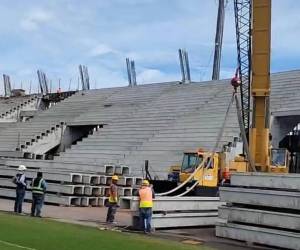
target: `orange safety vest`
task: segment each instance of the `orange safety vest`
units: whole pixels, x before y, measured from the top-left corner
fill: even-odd
[[[142,187],[139,191],[140,203],[139,207],[142,208],[151,208],[153,207],[152,190],[150,187]]]

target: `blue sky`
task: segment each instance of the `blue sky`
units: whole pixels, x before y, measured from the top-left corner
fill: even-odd
[[[67,89],[71,80],[71,89],[77,88],[78,70],[78,64],[84,64],[88,66],[92,88],[119,86],[127,85],[127,80],[125,66],[125,58],[129,57],[136,60],[137,79],[139,84],[154,82],[176,80],[180,80],[180,74],[177,50],[184,47],[189,53],[192,79],[196,81],[209,79],[211,75],[217,8],[217,0],[73,0],[1,0],[0,10],[1,14],[0,31],[2,35],[0,42],[0,72],[9,74],[15,88],[23,87],[28,89],[31,80],[33,89],[37,89],[37,81],[36,70],[41,68],[53,82],[52,87],[56,90],[59,77],[62,83],[63,89]],[[300,36],[300,1],[290,0],[273,0],[272,47],[272,72],[300,68],[300,46],[298,45]],[[233,75],[236,64],[236,48],[232,0],[229,0],[226,10],[221,78],[227,78]],[[1,83],[0,94],[3,93]]]

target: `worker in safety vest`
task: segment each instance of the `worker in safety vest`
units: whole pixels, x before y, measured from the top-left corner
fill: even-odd
[[[145,234],[146,233],[150,233],[151,231],[152,208],[153,206],[153,198],[155,198],[155,195],[153,189],[151,188],[148,180],[143,180],[141,188],[139,190],[139,194],[140,202],[139,206],[140,214],[140,219],[142,228]]]
[[[118,188],[117,183],[119,179],[117,175],[113,175],[115,176],[112,176],[112,182],[110,186],[109,193],[108,208],[106,220],[107,223],[111,224],[115,223],[114,220],[118,205]]]
[[[14,176],[12,181],[16,186],[16,195],[14,208],[14,212],[17,213],[22,213],[22,206],[24,199],[27,185],[26,180],[25,172],[26,170],[26,166],[22,165],[21,164],[18,168],[18,172],[15,177]]]
[[[40,171],[39,173],[38,171],[37,176],[33,181],[32,186],[32,199],[31,216],[34,216],[41,217],[41,210],[43,205],[45,193],[47,188],[47,186],[46,182],[43,178],[43,175]]]

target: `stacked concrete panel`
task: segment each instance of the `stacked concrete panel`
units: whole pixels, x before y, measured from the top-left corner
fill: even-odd
[[[153,202],[152,228],[168,228],[181,227],[204,226],[210,226],[215,225],[217,218],[217,210],[219,206],[223,204],[218,197],[156,197]],[[139,197],[122,197],[121,200],[120,207],[126,209],[130,209],[132,212],[132,226],[138,229],[142,226],[139,217]]]
[[[291,249],[300,249],[300,175],[296,174],[281,174],[259,173],[248,173],[244,174],[233,174],[231,178],[231,187],[220,187],[220,200],[228,204],[219,208],[219,221],[216,227],[216,235],[220,237],[230,238],[249,242]]]
[[[72,172],[60,169],[30,169],[26,171],[26,175],[28,186],[25,198],[27,200],[31,200],[30,184],[38,171],[43,171],[43,177],[47,182],[47,192],[45,196],[45,202],[51,204],[69,206],[105,206],[109,195],[109,187],[111,183],[112,176],[110,174],[128,173],[129,171],[128,167],[124,166],[108,166],[103,169],[103,174],[82,172]],[[16,168],[0,166],[0,196],[4,198],[15,198],[15,185],[12,181],[12,177],[16,175],[17,171]],[[138,177],[133,177],[126,175],[119,175],[118,187],[120,197],[125,196],[132,196],[141,184],[142,178]]]

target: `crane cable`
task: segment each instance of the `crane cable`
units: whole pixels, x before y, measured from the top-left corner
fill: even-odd
[[[253,172],[256,172],[255,164],[254,163],[249,150],[249,146],[245,136],[245,129],[244,129],[240,115],[240,105],[236,90],[235,91],[232,98],[234,98],[230,103],[227,110],[226,115],[224,119],[223,125],[219,135],[221,137],[217,138],[220,139],[222,136],[225,127],[228,114],[232,103],[233,103],[234,100],[236,104],[237,113],[240,127],[241,133],[243,137],[243,141],[249,163],[250,166]],[[197,180],[193,185],[184,192],[174,197],[181,197],[193,190],[198,184],[199,184],[200,180]],[[207,166],[210,166],[212,159],[212,157],[211,157],[209,162],[208,162]],[[220,143],[217,141],[215,149],[218,147],[218,143]],[[214,151],[211,155],[213,156],[215,152]],[[203,174],[201,180],[203,181]],[[222,130],[223,128],[223,132]]]
[[[210,156],[210,159],[207,165],[208,166],[210,165],[214,154],[215,154],[219,146],[219,144],[224,132],[226,123],[230,109],[234,101],[235,93],[235,91],[232,95],[231,99],[227,108],[223,122],[217,137],[217,140],[212,152],[207,156],[205,157],[201,163],[194,171],[185,181],[175,188],[166,192],[155,194],[159,196],[164,196],[172,193],[176,191],[185,185],[197,174],[200,169],[202,169],[205,163]],[[198,184],[199,180],[193,184],[193,186],[181,194],[174,197],[180,197],[189,192]]]
[[[237,93],[233,92],[231,99],[226,111],[222,125],[222,126],[219,132],[216,143],[212,152],[210,155],[210,158],[208,164],[204,168],[201,180],[203,183],[204,170],[211,165],[213,158],[218,148],[225,129],[226,123],[230,110],[235,98],[236,94]],[[200,181],[200,179],[199,179],[189,188],[184,192],[174,197],[181,197],[193,190],[199,183]]]

